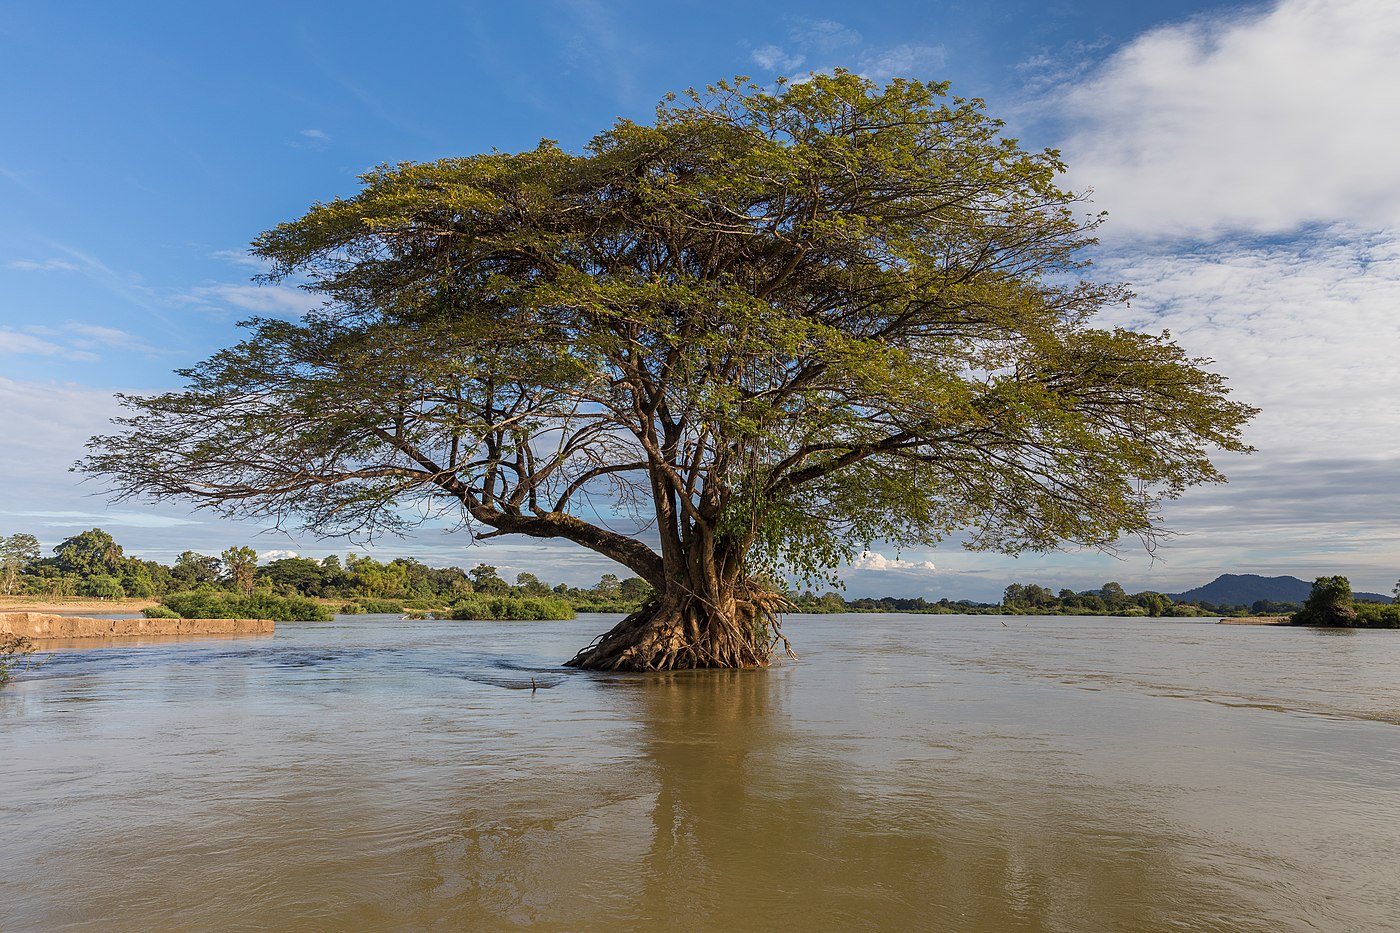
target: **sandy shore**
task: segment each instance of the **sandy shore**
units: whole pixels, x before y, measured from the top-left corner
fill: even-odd
[[[1247,625],[1285,625],[1289,623],[1290,616],[1260,616],[1256,617],[1226,617],[1220,619],[1220,624]]]

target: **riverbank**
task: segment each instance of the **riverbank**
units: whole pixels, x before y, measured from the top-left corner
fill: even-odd
[[[1288,625],[1291,616],[1253,616],[1251,617],[1225,617],[1220,619],[1220,624],[1241,625]]]
[[[148,598],[116,599],[31,597],[27,596],[0,596],[0,613],[21,612],[62,613],[79,612],[101,614],[134,614],[158,604],[156,600]]]
[[[35,641],[76,638],[121,638],[138,636],[226,634],[272,634],[276,624],[270,620],[250,619],[156,619],[138,618],[112,619],[57,615],[43,612],[0,612],[0,635],[16,635]]]

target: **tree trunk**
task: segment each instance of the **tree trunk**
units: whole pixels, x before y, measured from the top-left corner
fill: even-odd
[[[791,649],[780,628],[779,613],[787,608],[786,599],[746,578],[723,584],[712,576],[699,587],[689,580],[671,581],[665,590],[565,663],[569,666],[591,670],[626,671],[657,671],[706,668],[751,668],[768,666],[779,643],[791,654]]]

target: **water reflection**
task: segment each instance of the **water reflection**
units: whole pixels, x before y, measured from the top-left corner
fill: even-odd
[[[651,811],[652,835],[630,924],[634,929],[935,929],[976,931],[1161,930],[1195,917],[1194,929],[1273,930],[1280,927],[1259,919],[1254,905],[1232,902],[1229,891],[1178,862],[1182,844],[1137,804],[1096,790],[1017,786],[991,775],[970,776],[937,760],[864,758],[842,753],[861,737],[846,736],[836,745],[804,731],[784,707],[788,679],[781,674],[739,672],[719,675],[680,675],[638,683],[632,692],[657,793]],[[1080,808],[1089,795],[1097,801],[1094,810]]]

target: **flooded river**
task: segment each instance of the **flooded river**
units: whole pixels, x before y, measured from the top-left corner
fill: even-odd
[[[792,616],[786,628],[802,658],[767,671],[608,677],[558,667],[612,619],[593,616],[566,623],[403,623],[384,616],[279,625],[275,636],[63,649],[0,693],[0,931],[763,930],[1112,931],[1379,931],[1400,929],[1400,632],[1333,633],[1171,621],[882,615]]]

